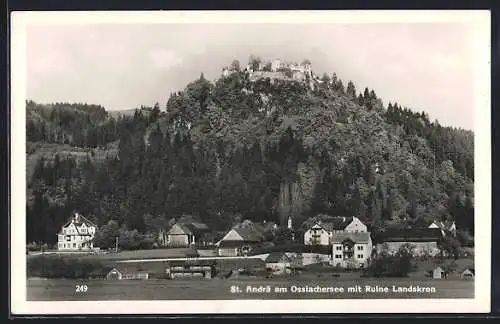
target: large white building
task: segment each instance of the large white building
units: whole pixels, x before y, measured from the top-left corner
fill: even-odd
[[[315,223],[312,227],[307,230],[304,235],[304,245],[330,245],[332,237],[334,233],[367,233],[367,226],[360,221],[357,217],[330,217],[328,221],[319,222]]]
[[[373,245],[369,232],[346,232],[344,233],[334,233],[331,238],[332,244],[332,265],[336,267],[349,268],[365,268],[369,265]]]
[[[75,213],[71,219],[63,226],[58,234],[58,250],[63,251],[68,251],[93,250],[93,239],[97,229],[96,225],[78,213]]]

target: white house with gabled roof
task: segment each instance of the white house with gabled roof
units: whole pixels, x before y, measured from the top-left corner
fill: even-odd
[[[62,226],[61,230],[58,234],[58,250],[63,251],[71,251],[94,250],[93,241],[97,229],[97,225],[76,212],[71,219],[67,223]]]

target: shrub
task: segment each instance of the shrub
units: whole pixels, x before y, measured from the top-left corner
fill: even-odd
[[[26,245],[27,250],[30,251],[38,251],[40,250],[40,246],[35,242],[31,242]]]
[[[370,266],[365,272],[365,275],[375,277],[407,277],[410,272],[416,268],[415,264],[413,262],[413,246],[407,244],[400,247],[400,248],[395,255],[390,255],[384,250],[374,257],[373,261]]]

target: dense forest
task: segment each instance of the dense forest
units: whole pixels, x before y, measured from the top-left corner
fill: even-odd
[[[122,228],[144,234],[154,233],[182,215],[192,215],[216,230],[222,231],[244,220],[271,221],[284,225],[290,215],[297,231],[302,231],[307,219],[321,213],[333,215],[356,216],[369,225],[372,230],[393,227],[425,226],[434,220],[454,220],[462,237],[472,237],[474,226],[474,184],[473,135],[471,131],[443,126],[437,121],[430,121],[426,112],[416,112],[393,102],[384,105],[373,90],[358,91],[352,81],[344,82],[334,74],[303,82],[285,78],[260,78],[253,81],[245,71],[236,71],[211,83],[202,75],[179,92],[172,93],[163,110],[159,106],[138,108],[133,115],[113,117],[102,106],[64,103],[42,104],[27,100],[27,143],[68,145],[89,150],[87,156],[55,155],[51,158],[39,157],[28,181],[27,218],[27,241],[54,244],[59,230],[72,211],[78,211],[102,226],[112,220]],[[98,164],[91,158],[93,150],[111,143],[117,144],[117,151]]]

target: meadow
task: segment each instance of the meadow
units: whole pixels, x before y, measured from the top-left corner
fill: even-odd
[[[75,301],[110,300],[203,300],[226,299],[363,299],[370,298],[374,299],[397,298],[474,298],[474,281],[455,279],[373,278],[355,278],[348,276],[344,278],[275,278],[271,279],[253,278],[221,279],[204,280],[200,279],[182,280],[123,280],[119,281],[103,280],[27,279],[27,301]],[[392,285],[399,287],[406,287],[410,285],[424,287],[433,287],[436,292],[422,292],[402,293],[392,292]],[[335,292],[293,292],[292,286],[299,287],[326,287],[337,288]],[[366,284],[375,287],[387,287],[389,292],[365,292]],[[76,285],[86,285],[86,292],[77,292]],[[349,287],[361,286],[361,291],[348,291]],[[253,292],[248,291],[248,287],[255,288]],[[339,293],[341,286],[344,291]],[[258,287],[262,287],[259,293]],[[268,287],[269,291],[264,290]]]

